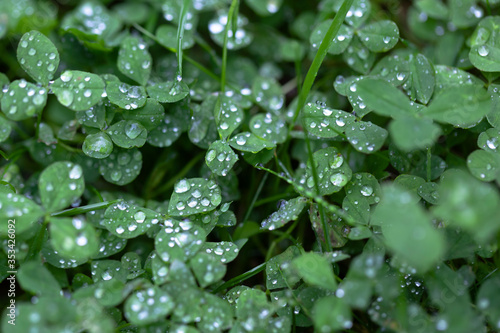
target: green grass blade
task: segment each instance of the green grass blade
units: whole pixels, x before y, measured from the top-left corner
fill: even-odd
[[[191,6],[191,0],[183,0],[180,16],[177,33],[177,48],[178,70],[178,78],[182,78],[182,61],[183,57],[182,44],[184,33],[184,27],[187,19],[187,15],[189,10]]]

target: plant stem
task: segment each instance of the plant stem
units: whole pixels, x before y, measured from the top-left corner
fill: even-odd
[[[263,263],[240,275],[231,279],[218,287],[214,290],[211,292],[214,294],[218,292],[232,287],[248,279],[264,270],[266,267],[266,262]]]

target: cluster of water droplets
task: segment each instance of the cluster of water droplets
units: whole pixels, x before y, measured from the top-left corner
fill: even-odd
[[[51,86],[60,103],[65,106],[78,111],[88,109],[94,105],[103,97],[108,96],[104,90],[104,82],[98,75],[77,71],[64,71],[61,75],[59,79]]]
[[[156,236],[155,245],[156,250],[163,262],[170,262],[176,259],[184,261],[195,255],[201,248],[205,238],[205,234],[201,228],[193,222],[188,220],[180,221],[172,219],[166,219],[161,232]]]
[[[135,149],[128,150],[114,149],[112,153],[105,159],[100,160],[99,172],[103,175],[106,180],[116,184],[123,185],[129,183],[137,177],[142,167],[142,155],[140,151]]]
[[[8,86],[3,87],[2,91],[4,95],[2,99],[2,108],[8,117],[14,120],[22,119],[33,116],[38,111],[42,109],[46,102],[47,96],[47,91],[45,88],[32,84],[23,79],[14,81]]]
[[[284,105],[284,96],[279,85],[275,81],[271,79],[262,78],[255,80],[253,87],[253,93],[255,97],[256,102],[266,109],[274,113],[278,113]]]
[[[286,201],[281,201],[278,211],[275,212],[261,222],[261,228],[271,230],[273,230],[282,226],[288,222],[297,219],[299,214],[301,213],[305,206],[307,199],[303,197],[299,197]]]
[[[41,82],[45,79],[51,79],[59,64],[59,56],[57,53],[57,49],[52,45],[47,45],[46,37],[39,33],[29,33],[22,38],[19,44],[18,53],[19,58],[18,60],[22,67],[27,69],[27,70],[31,75],[36,76],[37,81]],[[51,49],[46,52],[40,53],[46,49]]]
[[[243,28],[248,24],[248,19],[242,15],[240,13],[237,17],[237,29],[233,33],[233,29],[230,27],[227,32],[228,39],[227,44],[227,49],[237,49],[241,48],[250,44],[253,39],[253,35]],[[210,33],[213,40],[220,45],[223,45],[224,41],[224,31],[226,27],[228,19],[227,12],[219,11],[213,19],[209,21],[208,28]]]
[[[122,201],[106,209],[105,218],[103,222],[104,226],[119,237],[126,238],[136,237],[136,236],[145,232],[153,225],[158,224],[159,220],[159,215],[148,210],[147,215],[143,208],[132,205],[124,201]]]
[[[183,179],[176,183],[174,187],[174,192],[176,196],[172,198],[169,210],[175,212],[175,215],[181,216],[210,211],[220,204],[222,199],[219,187],[217,185],[213,180],[207,180],[200,178],[195,178],[193,179]]]

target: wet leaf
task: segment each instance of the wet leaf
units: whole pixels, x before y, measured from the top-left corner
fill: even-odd
[[[74,111],[83,111],[89,109],[100,101],[104,92],[105,85],[103,80],[98,75],[86,72],[71,70],[67,70],[61,74],[60,78],[54,81],[51,88],[60,103],[64,106]]]
[[[355,119],[353,115],[344,111],[331,109],[323,105],[307,103],[304,108],[303,115],[306,127],[308,132],[319,137],[328,138],[333,138],[344,132],[345,128],[353,123]]]
[[[105,159],[99,160],[99,172],[104,178],[108,182],[118,185],[126,185],[133,181],[140,173],[142,166],[142,155],[140,151],[136,149],[124,150],[126,149],[115,148],[111,154]]]
[[[230,50],[236,50],[247,46],[253,41],[253,34],[245,29],[248,23],[248,19],[243,15],[239,14],[236,19],[236,28],[234,34],[231,26],[226,33],[228,38],[227,47]],[[224,31],[226,28],[228,18],[227,11],[219,11],[213,19],[209,21],[208,28],[210,35],[214,42],[220,46],[224,46]]]
[[[4,88],[4,93],[1,100],[1,109],[6,117],[11,120],[18,121],[30,118],[40,113],[45,106],[47,99],[47,91],[45,88],[39,87],[22,79],[20,80],[16,80],[10,83],[6,91]]]
[[[394,47],[397,43],[399,39],[399,30],[397,26],[393,21],[387,20],[382,20],[367,25],[358,31],[358,35],[361,41],[370,51],[375,52],[386,52]]]
[[[343,53],[349,45],[353,37],[354,33],[353,29],[345,25],[341,25],[341,26],[337,35],[333,40],[332,44],[327,52],[334,55]],[[318,49],[325,36],[327,31],[332,24],[333,20],[326,20],[320,24],[312,31],[310,36],[309,41],[313,48]]]
[[[185,98],[189,93],[189,88],[184,81],[180,77],[174,81],[170,81],[162,82],[150,85],[147,87],[147,91],[150,97],[162,103],[174,103],[179,101]]]
[[[352,327],[352,315],[349,306],[340,298],[333,296],[328,296],[320,299],[314,307],[313,318],[316,330],[330,330],[335,331],[337,330],[348,329]]]
[[[301,213],[305,207],[307,203],[307,199],[303,197],[299,197],[286,201],[280,201],[278,211],[273,213],[267,218],[261,222],[261,228],[271,230],[282,227],[287,223],[291,221],[296,220]]]
[[[57,251],[59,255],[66,259],[81,260],[85,260],[97,253],[99,244],[94,227],[83,219],[76,217],[72,219],[68,218],[51,218],[50,228],[51,242],[53,249]]]
[[[155,237],[155,249],[161,260],[167,263],[170,263],[176,260],[185,262],[199,252],[202,247],[206,235],[202,228],[196,224],[190,221],[180,221],[173,219],[166,219],[165,225]]]
[[[80,198],[83,193],[85,186],[83,174],[83,170],[80,165],[69,162],[60,161],[53,163],[42,172],[40,176],[38,185],[41,199],[43,205],[48,212],[52,212],[63,209],[67,207],[76,200]]]
[[[262,139],[258,137],[254,134],[249,132],[242,132],[232,137],[229,141],[230,146],[237,150],[245,152],[257,153],[266,148],[272,148],[276,145],[267,140]]]
[[[132,120],[123,120],[114,124],[108,128],[106,132],[115,144],[120,147],[129,149],[135,147],[141,147],[145,144],[147,137],[147,131],[142,124],[136,121]]]
[[[478,179],[483,181],[488,182],[492,181],[500,177],[500,155],[494,153],[490,151],[480,150],[475,150],[468,156],[467,161],[467,166],[472,175]]]
[[[190,259],[190,265],[197,280],[200,286],[204,288],[219,281],[223,278],[226,273],[226,266],[221,263],[219,259],[207,253],[200,252]]]
[[[201,178],[192,178],[190,179],[183,179],[177,182],[174,187],[174,191],[170,199],[168,210],[169,214],[173,216],[186,216],[206,212],[213,211],[222,201],[220,189],[218,185],[214,181]]]
[[[292,260],[292,265],[296,268],[297,272],[307,284],[334,291],[337,287],[337,285],[330,262],[325,257],[313,252],[308,252]]]
[[[139,86],[135,86],[129,85],[125,83],[119,82],[109,82],[106,87],[107,96],[110,102],[118,106],[123,109],[128,110],[132,110],[143,107],[146,102],[146,88]]]
[[[204,252],[210,255],[224,264],[228,263],[234,260],[237,256],[239,252],[239,249],[237,245],[231,242],[221,241],[223,242],[205,242],[200,252]]]
[[[147,232],[151,227],[159,222],[160,215],[154,211],[149,209],[127,203],[125,200],[108,207],[105,212],[101,224],[109,231],[113,234],[118,237],[127,239],[136,237]]]
[[[82,146],[82,150],[87,156],[98,159],[102,159],[109,156],[113,150],[113,143],[110,137],[106,133],[102,132],[97,132],[99,133],[91,134],[86,136]]]
[[[267,111],[278,115],[284,104],[284,96],[282,90],[280,86],[276,81],[271,78],[267,78],[259,76],[254,79],[252,86],[252,93],[254,97],[257,104]]]
[[[388,133],[385,129],[374,124],[370,122],[358,121],[360,122],[355,122],[345,128],[345,132],[347,139],[354,147],[358,151],[369,154],[380,150],[386,139],[388,135]]]
[[[136,37],[127,37],[121,42],[117,62],[118,68],[124,75],[144,86],[147,82],[151,73],[152,63],[152,58],[145,43]]]
[[[156,36],[160,44],[169,48],[177,49],[178,45],[177,38],[177,27],[170,25],[160,25],[156,31]],[[191,30],[184,30],[184,33],[182,41],[182,49],[188,49],[194,46],[195,42],[193,35]]]
[[[44,35],[38,31],[34,30],[24,34],[19,42],[17,50],[17,59],[23,69],[35,80],[43,85],[47,85],[52,78],[59,65],[59,53],[53,43]]]
[[[217,175],[222,176],[226,176],[238,159],[238,157],[231,148],[228,143],[219,140],[212,143],[209,148],[205,156],[206,163],[212,172]]]
[[[442,132],[440,126],[432,122],[431,119],[401,116],[394,120],[389,125],[389,130],[394,143],[401,151],[411,151],[431,147],[433,146]]]
[[[57,297],[61,291],[61,289],[57,281],[46,267],[40,263],[35,261],[31,261],[22,264],[18,271],[17,278],[21,287],[25,290],[33,294],[41,296],[49,296],[57,298]]]
[[[174,299],[165,291],[155,286],[152,286],[146,289],[137,291],[127,298],[125,302],[124,309],[125,316],[132,324],[142,326],[151,323],[153,323],[163,318],[173,310],[175,305]]]
[[[122,115],[125,120],[134,120],[139,122],[145,127],[148,132],[158,127],[162,122],[164,118],[165,111],[162,105],[157,101],[148,97],[144,106],[134,110],[124,110]]]
[[[287,138],[287,129],[286,122],[281,118],[270,113],[263,114],[261,113],[254,116],[250,121],[250,128],[251,132],[260,138],[264,139],[273,143],[274,144],[280,144],[285,142]]]
[[[228,138],[242,123],[244,118],[244,114],[241,108],[233,99],[226,96],[222,96],[218,100],[214,109],[214,118],[217,125],[217,129],[222,139]]]
[[[16,232],[20,233],[30,228],[44,213],[41,207],[39,207],[36,203],[22,195],[11,193],[0,192],[0,217],[5,221],[5,225],[7,225],[7,221],[11,220],[15,220],[15,228],[10,228],[16,230]],[[4,227],[0,229],[0,235],[3,237],[7,235],[9,227]]]
[[[432,64],[425,56],[421,54],[416,55],[411,57],[410,63],[411,81],[411,93],[412,99],[415,99],[423,104],[427,104],[432,96],[434,91],[435,83],[435,71]]]

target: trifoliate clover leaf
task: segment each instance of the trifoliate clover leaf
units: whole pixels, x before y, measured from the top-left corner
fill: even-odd
[[[234,33],[232,27],[229,27],[227,34],[227,48],[231,50],[236,50],[247,46],[253,41],[253,34],[245,29],[245,27],[248,23],[248,19],[244,15],[240,14],[234,19],[237,19],[236,24],[236,30]],[[224,45],[225,34],[224,34],[227,24],[228,16],[226,11],[219,11],[213,19],[209,21],[208,27],[210,35],[214,42],[220,46]]]
[[[355,117],[351,114],[344,111],[327,108],[325,105],[308,103],[304,108],[303,115],[307,132],[316,136],[324,138],[333,138],[344,132],[347,127],[354,123]]]
[[[155,249],[160,258],[165,262],[169,263],[175,260],[179,260],[183,262],[191,258],[202,248],[206,235],[202,228],[198,225],[190,221],[180,221],[172,219],[166,219],[164,226],[156,236],[155,241]]]
[[[361,29],[357,32],[359,37],[361,41],[370,51],[375,52],[386,52],[394,47],[397,43],[399,39],[399,30],[397,26],[393,21],[387,20],[382,20],[367,25]]]
[[[117,64],[120,71],[126,76],[144,86],[147,82],[151,73],[152,63],[152,57],[147,49],[147,45],[139,39],[135,37],[127,37],[122,42],[119,50]]]
[[[207,253],[199,252],[194,257],[190,259],[190,265],[197,280],[200,286],[204,288],[221,280],[224,276],[226,272],[226,266],[221,263],[219,259]]]
[[[212,172],[217,175],[222,176],[226,176],[233,166],[238,160],[238,157],[231,148],[228,143],[219,140],[212,143],[209,148],[205,156],[206,163]]]
[[[267,218],[261,222],[261,227],[264,229],[273,230],[279,228],[283,226],[287,223],[291,221],[296,220],[305,207],[307,202],[307,199],[303,197],[299,197],[286,201],[281,201],[279,207],[278,211],[274,212]]]
[[[51,244],[54,250],[58,252],[61,257],[68,259],[81,260],[85,260],[97,253],[99,243],[93,226],[82,219],[76,217],[72,219],[68,218],[51,218],[50,225]]]
[[[83,111],[89,109],[100,101],[104,92],[105,84],[103,80],[98,75],[86,72],[67,70],[61,74],[60,78],[54,81],[51,88],[60,103],[65,106],[74,111]]]
[[[248,132],[241,132],[230,139],[229,142],[230,146],[237,150],[245,152],[257,153],[266,148],[273,148],[277,146],[270,141],[257,137],[255,134]]]
[[[115,148],[111,154],[107,158],[99,160],[99,171],[106,181],[118,185],[126,185],[133,181],[140,173],[142,166],[142,155],[140,151],[134,148],[128,150],[119,148]]]
[[[42,204],[48,212],[52,212],[66,208],[68,206],[80,197],[83,193],[85,186],[83,175],[83,170],[80,165],[69,162],[60,161],[52,164],[43,171],[40,176],[38,185]]]
[[[103,159],[109,156],[113,150],[113,143],[110,137],[106,133],[102,132],[99,132],[94,134],[90,134],[86,136],[82,146],[82,150],[88,157],[99,159]]]
[[[305,174],[300,178],[295,180],[295,186],[299,193],[310,195],[315,192],[314,178],[312,174],[312,167],[316,168],[319,182],[319,195],[327,195],[337,192],[348,183],[352,176],[352,172],[348,164],[344,162],[344,158],[340,152],[334,147],[330,147],[328,148],[320,149],[313,154],[313,161],[308,160]]]
[[[54,45],[45,35],[35,30],[23,34],[17,49],[17,58],[22,68],[35,80],[43,85],[47,85],[52,78],[59,65],[59,54],[56,47]]]
[[[169,81],[153,84],[147,87],[147,91],[150,97],[162,103],[174,103],[179,101],[185,98],[189,93],[189,88],[185,82],[181,80],[172,80],[174,81]]]
[[[214,118],[217,125],[217,129],[222,139],[225,139],[229,137],[233,131],[239,127],[243,121],[244,114],[239,105],[231,98],[224,95],[218,99],[214,109]]]
[[[252,86],[252,93],[254,97],[256,102],[264,109],[274,114],[279,115],[280,111],[284,105],[284,95],[280,85],[273,79],[259,76],[254,79]]]
[[[498,16],[488,16],[479,23],[471,38],[471,47],[469,55],[469,58],[472,64],[481,71],[490,72],[495,72],[500,71],[500,41],[497,28],[500,23],[500,20]]]
[[[109,82],[106,87],[107,96],[110,102],[118,106],[123,109],[128,110],[133,110],[138,108],[143,107],[146,102],[146,89],[141,86],[137,86],[129,85],[125,83],[121,82]]]
[[[387,130],[374,124],[370,122],[358,121],[360,122],[355,122],[350,125],[346,127],[345,132],[347,139],[357,151],[368,154],[370,154],[380,150],[386,139],[388,135]]]
[[[183,179],[177,182],[174,187],[174,191],[171,196],[168,209],[168,213],[173,216],[185,216],[212,211],[220,204],[222,199],[220,189],[214,181],[201,178],[193,178],[189,179]]]
[[[40,113],[45,106],[47,99],[47,89],[40,87],[21,79],[22,80],[15,80],[9,84],[7,90],[4,89],[4,93],[1,100],[1,108],[6,117],[11,120],[18,121],[30,118]]]
[[[333,40],[329,49],[328,48],[328,53],[335,55],[343,53],[349,45],[353,37],[354,33],[353,29],[343,24],[341,26],[337,35]],[[313,48],[318,49],[324,39],[327,32],[333,21],[332,19],[321,22],[312,32],[310,36],[309,41]]]
[[[11,193],[0,192],[0,216],[5,222],[5,226],[0,229],[0,236],[6,236],[10,229],[14,229],[13,227],[7,227],[7,221],[11,220],[15,220],[15,230],[16,232],[20,233],[28,229],[44,214],[43,209],[31,200],[22,195]]]
[[[116,145],[120,147],[125,148],[141,147],[145,144],[147,137],[147,131],[142,124],[134,120],[123,120],[116,123],[109,127],[106,131]]]
[[[147,232],[149,228],[159,222],[160,215],[155,211],[127,203],[128,202],[122,201],[110,206],[106,209],[102,223],[105,228],[118,237],[127,239],[136,237]]]

